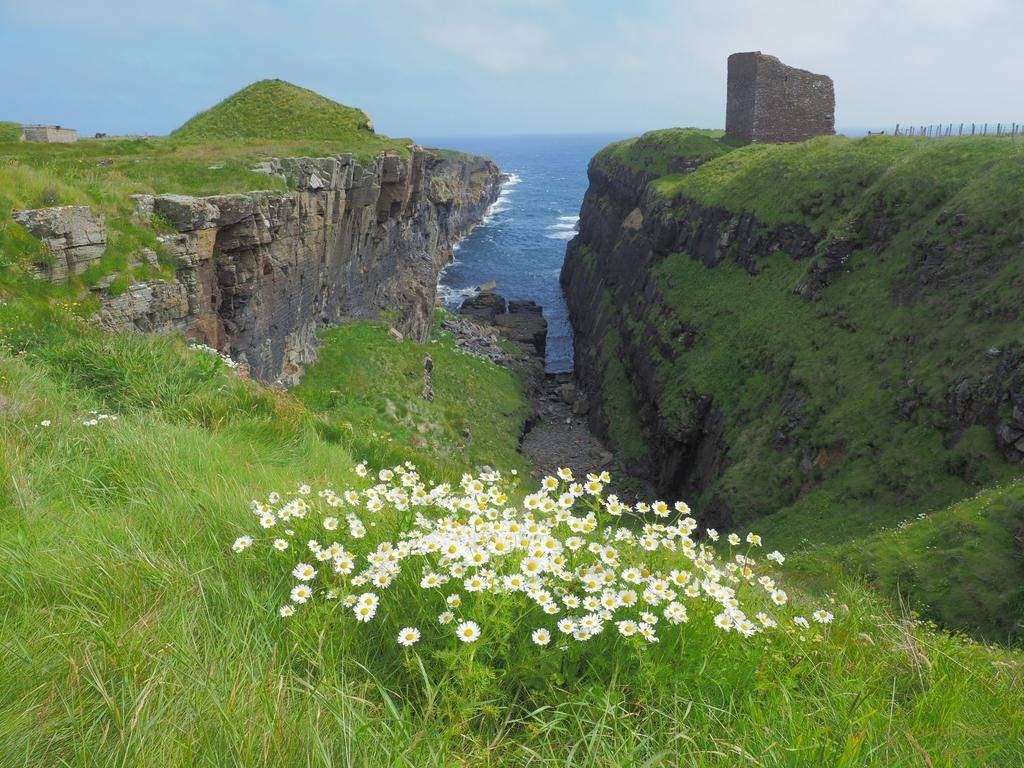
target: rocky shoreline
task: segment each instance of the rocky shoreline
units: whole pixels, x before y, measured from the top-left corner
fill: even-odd
[[[523,382],[524,389],[534,408],[533,416],[527,421],[519,450],[533,463],[536,477],[554,473],[560,467],[570,467],[579,478],[590,472],[607,469],[617,476],[623,476],[614,455],[589,427],[589,400],[577,386],[573,373],[546,373],[544,369],[547,329],[542,307],[531,301],[509,301],[493,291],[484,291],[476,296],[466,299],[455,316],[442,324],[442,329],[452,334],[457,345],[469,353],[514,370]]]

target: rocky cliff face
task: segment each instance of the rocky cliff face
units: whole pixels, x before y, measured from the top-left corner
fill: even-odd
[[[451,260],[452,246],[478,221],[498,195],[502,175],[492,162],[482,157],[432,152],[415,146],[408,158],[387,153],[364,165],[348,156],[272,160],[261,170],[287,178],[296,188],[287,194],[263,192],[196,198],[171,195],[137,197],[140,220],[158,216],[175,230],[162,241],[177,263],[175,280],[137,282],[121,295],[104,295],[97,321],[109,330],[173,331],[232,355],[258,378],[292,384],[315,355],[317,330],[348,319],[386,317],[407,336],[424,341],[430,332],[438,271]],[[89,217],[81,227],[62,226],[62,232],[83,230],[73,242],[54,230],[54,263],[76,271],[97,248],[96,221]],[[40,212],[21,212],[26,221],[42,219]],[[52,269],[44,277],[61,279]]]
[[[592,402],[592,426],[615,446],[635,474],[650,478],[664,493],[696,500],[708,520],[724,524],[768,514],[795,504],[820,509],[840,494],[864,508],[911,509],[918,499],[949,500],[1003,474],[1024,456],[1024,351],[1014,340],[1022,314],[1005,303],[1008,286],[1017,285],[1023,244],[995,225],[991,231],[957,210],[953,193],[922,212],[911,210],[888,189],[867,188],[855,202],[835,200],[851,212],[836,225],[816,230],[806,223],[764,224],[755,215],[657,193],[653,175],[605,156],[592,162],[577,238],[569,243],[562,279],[576,336],[576,375]]]

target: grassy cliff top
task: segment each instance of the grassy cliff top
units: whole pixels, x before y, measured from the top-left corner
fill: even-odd
[[[594,160],[599,163],[611,161],[619,163],[633,170],[642,171],[658,177],[679,171],[692,164],[706,162],[729,152],[738,145],[735,141],[726,137],[723,131],[693,128],[671,128],[646,132],[641,136],[616,142],[603,149]]]
[[[269,157],[322,156],[350,153],[364,162],[386,151],[408,156],[410,140],[375,135],[363,110],[346,107],[308,90],[275,79],[254,83],[192,119],[168,137],[116,137],[80,140],[70,144],[50,144],[20,141],[20,125],[0,121],[0,289],[11,280],[11,267],[25,264],[38,255],[40,243],[8,217],[11,210],[74,204],[89,205],[106,216],[111,242],[108,262],[89,279],[101,277],[140,246],[154,247],[153,235],[131,221],[135,207],[131,195],[173,193],[202,196],[259,190],[286,190],[283,179],[252,171],[253,166]]]

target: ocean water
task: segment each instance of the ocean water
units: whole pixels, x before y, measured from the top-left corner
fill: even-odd
[[[559,277],[568,241],[575,236],[581,203],[587,187],[586,168],[592,156],[605,145],[624,136],[614,135],[481,137],[473,138],[433,138],[418,140],[422,145],[454,149],[491,157],[510,178],[485,218],[457,247],[454,263],[444,270],[439,281],[439,294],[453,310],[480,285],[492,280],[497,282],[497,291],[509,299],[530,299],[542,305],[549,326],[546,367],[549,372],[571,371],[573,363],[572,335]]]

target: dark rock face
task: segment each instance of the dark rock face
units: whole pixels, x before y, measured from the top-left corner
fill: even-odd
[[[590,185],[581,211],[580,235],[569,243],[561,277],[575,333],[575,373],[586,397],[591,429],[611,443],[605,406],[604,380],[608,364],[603,341],[615,333],[623,339],[618,353],[637,395],[638,415],[649,455],[644,462],[626,461],[626,471],[679,498],[696,498],[728,465],[728,447],[724,438],[726,419],[711,397],[695,394],[689,421],[669,424],[659,415],[658,361],[675,355],[653,325],[630,325],[623,318],[647,314],[639,309],[663,304],[653,269],[671,253],[682,252],[712,268],[729,258],[753,275],[759,273],[759,262],[779,251],[798,261],[814,255],[819,240],[804,226],[789,224],[773,228],[762,226],[752,215],[703,206],[687,199],[662,200],[647,187],[651,177],[622,165],[592,163],[589,170]],[[728,524],[733,512],[723,500],[715,498],[703,508],[709,524]],[[683,325],[668,314],[662,321],[673,324],[669,335],[688,348],[700,330]]]
[[[726,131],[728,135],[747,142],[782,142],[801,141],[817,136],[834,134],[835,97],[832,80],[826,76],[787,66],[775,57],[756,52],[734,53],[728,59],[728,74]]]
[[[366,166],[347,155],[325,158],[289,158],[266,162],[258,169],[287,178],[296,190],[285,194],[264,192],[196,198],[173,195],[137,197],[140,219],[158,213],[178,230],[163,243],[177,257],[177,279],[133,284],[125,294],[105,298],[97,320],[106,328],[180,332],[245,362],[254,376],[291,385],[299,379],[303,365],[315,359],[318,330],[347,320],[375,318],[385,312],[397,318],[395,325],[406,336],[424,342],[430,334],[438,273],[451,259],[453,245],[477,223],[498,194],[502,174],[489,159],[467,155],[441,156],[414,146],[410,158],[383,154]]]
[[[543,308],[534,302],[522,300],[507,302],[505,298],[496,293],[482,293],[477,296],[466,299],[459,309],[459,315],[472,318],[478,322],[495,327],[502,336],[518,343],[543,364],[546,351],[547,321],[543,318]]]

